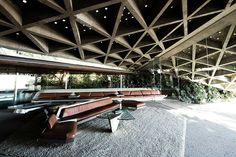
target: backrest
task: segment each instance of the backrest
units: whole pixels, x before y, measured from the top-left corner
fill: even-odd
[[[50,129],[54,128],[53,127],[57,122],[57,118],[55,114],[52,114],[48,119],[48,128]]]
[[[112,99],[107,97],[107,98],[98,99],[98,100],[89,101],[89,102],[73,104],[69,106],[63,107],[63,109],[59,109],[58,111],[62,113],[59,113],[60,117],[62,117],[62,118],[74,115],[87,111],[100,107],[108,105],[112,103],[113,103]]]

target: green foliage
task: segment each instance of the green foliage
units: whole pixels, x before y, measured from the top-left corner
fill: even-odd
[[[78,75],[70,75],[69,80],[69,84],[68,82],[69,88],[104,88],[108,87],[108,84],[109,82],[106,75],[90,74],[80,74]]]
[[[213,102],[217,100],[222,98],[225,99],[233,98],[234,96],[233,92],[227,91],[223,91],[217,88],[204,85],[199,83],[187,81],[185,80],[180,80],[179,83],[179,85],[175,87],[175,93],[179,100],[184,102],[189,103],[202,104],[208,102]]]

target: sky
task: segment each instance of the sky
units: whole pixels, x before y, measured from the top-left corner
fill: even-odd
[[[12,90],[14,89],[15,79],[15,75],[4,75],[0,74],[0,90]],[[27,84],[32,84],[34,82],[35,78],[34,76],[28,75],[18,75],[17,84],[18,89],[27,89]]]

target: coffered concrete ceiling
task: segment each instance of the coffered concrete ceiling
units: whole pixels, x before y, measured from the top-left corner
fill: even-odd
[[[235,65],[236,44],[235,40],[236,34],[235,26],[236,12],[235,0],[124,0],[21,0],[0,0],[0,46],[23,51],[45,55],[67,58],[124,68],[132,71],[137,69],[150,68],[155,64],[160,63],[163,72],[167,72],[182,77],[227,89],[233,88],[236,77],[234,63]]]

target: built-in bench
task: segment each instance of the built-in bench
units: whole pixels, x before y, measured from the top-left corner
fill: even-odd
[[[76,119],[78,123],[79,122],[83,122],[83,121],[88,119],[93,118],[103,113],[115,110],[116,109],[120,108],[120,103],[116,101],[113,101],[111,98],[107,97],[106,98],[102,98],[82,103],[75,103],[71,105],[65,106],[60,106],[57,112],[57,117],[62,121],[73,119]]]
[[[52,114],[53,115],[50,115],[47,121],[47,126],[43,132],[42,133],[40,139],[41,141],[52,142],[71,142],[74,140],[77,130],[77,122],[75,121],[70,121],[58,123],[58,119],[57,119],[56,115]]]
[[[34,102],[45,100],[49,100],[66,99],[70,99],[71,95],[76,96],[77,96],[78,99],[94,99],[106,97],[116,98],[120,98],[127,99],[125,98],[149,97],[151,98],[159,96],[160,97],[165,97],[165,95],[162,95],[160,91],[158,90],[146,89],[148,90],[129,90],[105,91],[82,92],[72,92],[68,91],[62,92],[41,92],[37,93],[33,99],[33,103]]]

